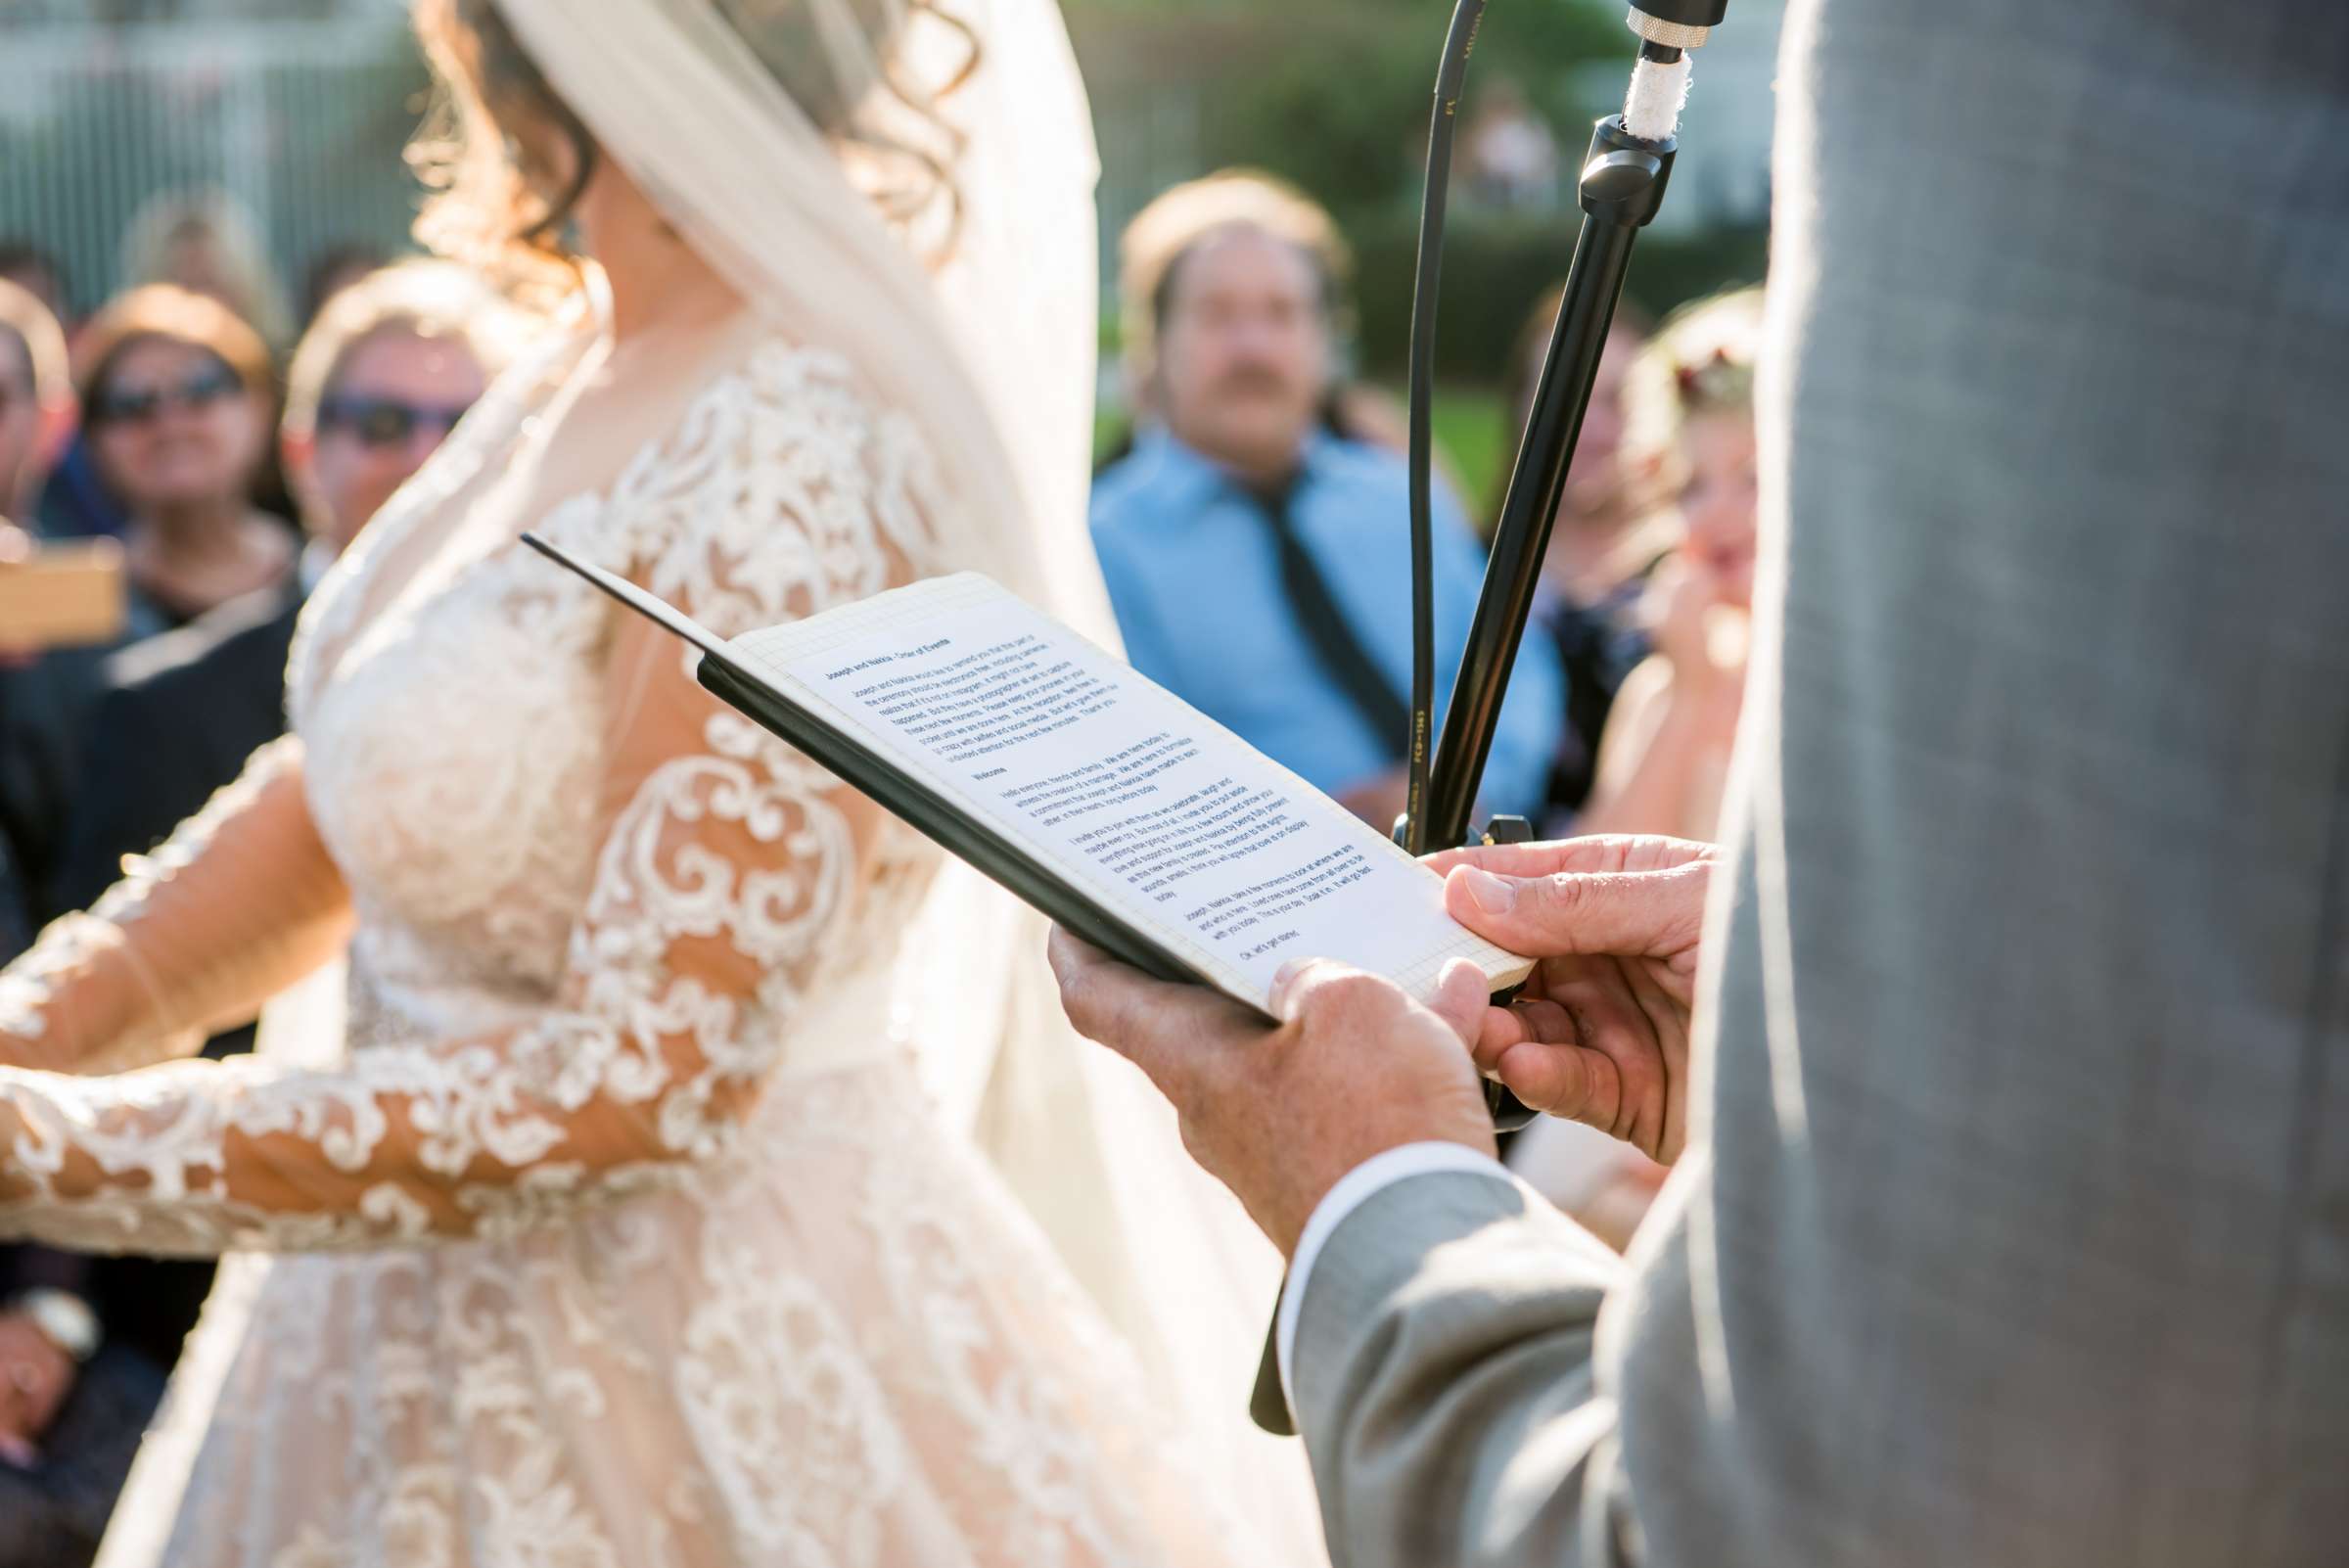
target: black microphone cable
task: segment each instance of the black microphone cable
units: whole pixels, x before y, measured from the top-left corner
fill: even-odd
[[[1405,813],[1398,832],[1405,849],[1415,856],[1428,853],[1426,798],[1433,747],[1432,718],[1434,675],[1433,622],[1432,412],[1434,352],[1450,177],[1458,106],[1487,0],[1457,0],[1448,32],[1435,88],[1417,254],[1408,360],[1408,452],[1413,647],[1411,711]]]
[[[1434,699],[1432,432],[1433,365],[1448,199],[1457,112],[1487,0],[1456,0],[1440,62],[1432,111],[1416,266],[1408,362],[1410,555],[1412,578],[1412,680],[1405,808],[1393,836],[1414,856],[1465,841],[1477,775],[1482,771],[1548,530],[1548,515],[1529,522],[1530,510],[1563,482],[1595,371],[1596,346],[1612,313],[1633,233],[1651,219],[1667,179],[1688,77],[1686,52],[1700,46],[1725,15],[1727,0],[1642,0],[1629,11],[1626,24],[1641,40],[1622,114],[1601,120],[1578,191],[1587,215],[1542,387],[1522,437],[1475,624],[1454,682],[1453,703],[1445,727],[1443,799],[1431,800],[1436,761],[1432,717]],[[1595,233],[1609,236],[1612,253],[1600,257],[1591,248]]]

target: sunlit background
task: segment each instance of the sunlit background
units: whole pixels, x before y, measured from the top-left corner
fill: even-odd
[[[398,155],[422,109],[425,80],[399,0],[0,0],[0,243],[34,237],[62,261],[71,308],[87,312],[122,282],[124,245],[137,212],[160,193],[218,187],[250,210],[297,312],[310,273],[342,249],[402,247],[418,192]],[[1102,159],[1105,364],[1118,346],[1108,277],[1119,228],[1160,189],[1217,166],[1251,164],[1286,175],[1336,212],[1358,254],[1353,360],[1365,381],[1401,385],[1430,87],[1451,6],[1435,0],[1067,0],[1066,10],[1092,95]],[[1592,118],[1619,98],[1633,47],[1620,6],[1582,0],[1501,0],[1490,8],[1471,69],[1445,278],[1438,434],[1451,467],[1469,493],[1483,495],[1506,454],[1498,378],[1526,310],[1564,270],[1574,236],[1571,179]],[[1651,311],[1762,272],[1768,210],[1772,74],[1780,0],[1742,0],[1735,18],[1697,57],[1697,81],[1669,202],[1638,253],[1628,292]],[[1117,421],[1117,378],[1104,375],[1104,428]],[[1478,128],[1508,127],[1480,144]]]

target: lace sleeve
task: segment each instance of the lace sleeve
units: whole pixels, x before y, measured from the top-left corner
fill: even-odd
[[[294,1071],[257,1059],[176,1063],[94,1081],[0,1069],[0,1231],[86,1248],[180,1252],[354,1247],[502,1231],[657,1180],[681,1163],[722,1154],[774,1060],[801,988],[861,891],[880,810],[702,692],[677,642],[627,617],[615,623],[607,684],[603,845],[555,1007],[497,1035],[372,1045],[337,1071]],[[641,499],[634,533],[667,531],[670,542],[634,565],[639,579],[724,634],[785,619],[909,575],[905,558],[843,488],[817,496],[761,466],[721,488],[732,500],[686,521]],[[825,534],[847,529],[855,547],[826,551]]]
[[[208,1034],[250,1019],[264,1000],[331,957],[348,934],[348,893],[316,833],[303,794],[301,743],[289,737],[256,751],[242,774],[150,855],[128,859],[125,876],[90,909],[55,921],[29,951],[0,973],[0,1063],[62,1072],[104,1072],[193,1053]]]

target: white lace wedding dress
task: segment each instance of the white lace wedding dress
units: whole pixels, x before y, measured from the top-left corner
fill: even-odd
[[[678,1565],[1233,1563],[1260,1560],[1143,1395],[1137,1369],[988,1167],[930,1112],[891,1015],[899,926],[936,866],[935,851],[695,687],[681,647],[624,626],[595,592],[481,520],[485,497],[537,432],[561,369],[497,391],[324,583],[305,613],[290,677],[296,730],[91,919],[62,925],[0,982],[0,1040],[56,1070],[0,1069],[0,1230],[78,1247],[229,1254],[101,1561],[286,1568],[370,1564],[651,1568]],[[918,433],[866,399],[830,356],[770,340],[748,348],[615,484],[532,521],[546,535],[636,578],[723,635],[807,614],[934,570],[944,515]],[[188,1061],[75,1077],[178,1051],[219,999],[169,974],[171,944],[140,945],[194,862],[251,843],[296,780],[354,913],[344,1045],[321,1062]],[[291,872],[254,888],[294,912],[317,902]]]

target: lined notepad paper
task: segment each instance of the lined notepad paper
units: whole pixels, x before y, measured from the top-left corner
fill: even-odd
[[[1452,958],[1473,961],[1496,989],[1522,978],[1531,965],[1459,927],[1442,908],[1442,880],[1309,784],[1120,661],[981,576],[939,577],[737,639],[728,646],[744,667],[1056,871],[1234,996],[1262,1006],[1278,967],[1297,956],[1332,957],[1391,977],[1424,999]]]

